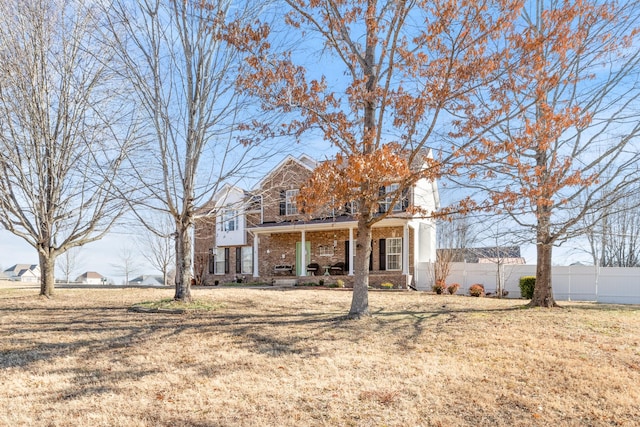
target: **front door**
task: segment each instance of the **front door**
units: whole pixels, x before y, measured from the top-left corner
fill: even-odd
[[[302,242],[296,242],[296,275],[299,276],[302,274],[302,267],[306,267],[310,262],[311,256],[311,246],[309,241],[305,241],[305,246],[306,258],[304,262],[302,262]]]

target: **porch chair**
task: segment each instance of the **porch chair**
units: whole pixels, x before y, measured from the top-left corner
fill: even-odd
[[[307,272],[310,273],[315,276],[320,269],[320,265],[316,263],[310,263],[307,267]]]
[[[344,274],[345,270],[345,263],[343,262],[337,262],[330,267],[330,271],[332,275],[336,274],[340,275]]]

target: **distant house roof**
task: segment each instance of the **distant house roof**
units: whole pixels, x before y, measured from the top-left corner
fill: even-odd
[[[135,278],[129,281],[129,285],[148,285],[153,286],[160,285],[164,285],[163,276],[159,275],[143,275]]]
[[[90,271],[88,271],[77,277],[76,281],[80,281],[83,279],[102,279],[103,277],[102,275],[96,272]]]
[[[9,277],[21,277],[28,272],[32,273],[33,275],[40,276],[39,266],[36,264],[17,264],[5,270],[4,273]]]
[[[519,246],[498,246],[496,247],[462,248],[463,249],[437,249],[438,256],[446,252],[452,253],[452,262],[457,262],[478,263],[483,261],[481,260],[494,260],[491,262],[496,262],[499,260],[514,260],[514,263],[524,263],[522,258]]]

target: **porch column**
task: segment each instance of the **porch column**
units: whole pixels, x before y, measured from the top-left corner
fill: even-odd
[[[253,245],[253,276],[257,278],[258,276],[259,278],[259,261],[258,252],[259,254],[258,248],[259,242],[258,233],[254,234]]]
[[[354,251],[353,228],[349,228],[349,255],[348,253],[349,261],[349,270],[348,275],[353,277],[354,273],[354,257],[353,259]]]
[[[408,223],[405,223],[403,227],[403,237],[402,260],[402,275],[409,275],[409,230]]]
[[[425,230],[421,230],[421,224],[409,225],[409,233],[413,232],[414,239],[413,258],[413,279],[416,284],[422,279],[419,267],[419,263],[424,260],[422,260],[420,250],[421,244],[422,234]]]
[[[306,231],[302,229],[301,234],[301,258],[300,262],[302,263],[300,270],[301,276],[306,276],[306,267],[307,269],[306,260]]]

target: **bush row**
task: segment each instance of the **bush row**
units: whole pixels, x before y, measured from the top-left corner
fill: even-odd
[[[519,286],[521,293],[521,297],[525,299],[531,299],[533,296],[535,285],[535,276],[522,276],[519,281]],[[442,294],[446,291],[453,295],[458,291],[460,285],[456,283],[446,286],[445,282],[438,279],[431,289],[437,294]],[[469,293],[471,296],[480,297],[485,295],[485,287],[481,284],[472,284],[469,289]],[[505,297],[508,293],[506,291],[504,295]]]

